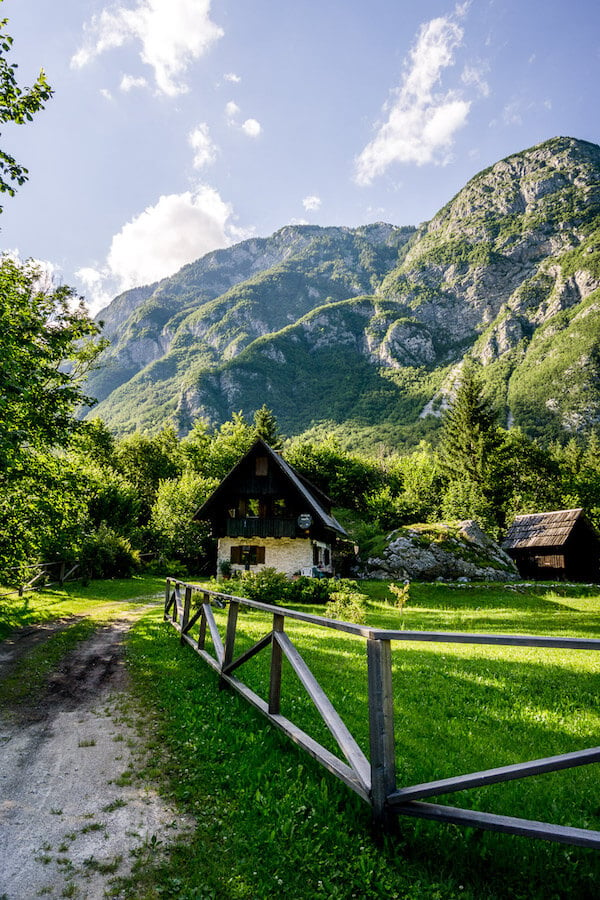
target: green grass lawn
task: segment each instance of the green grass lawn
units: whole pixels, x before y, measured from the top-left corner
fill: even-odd
[[[402,818],[397,833],[381,840],[371,831],[369,807],[275,729],[237,694],[218,690],[218,675],[177,638],[157,609],[148,612],[132,628],[127,648],[135,693],[151,724],[151,751],[139,778],[158,779],[165,793],[198,821],[195,833],[152,867],[147,858],[124,888],[126,896],[140,898],[384,897],[417,900],[421,898],[591,898],[600,895],[600,854],[596,851]],[[600,656],[599,652],[401,642],[394,644],[393,664],[398,786],[599,745],[600,741]],[[600,637],[600,590],[582,586],[412,585],[410,601],[402,614],[396,609],[384,583],[366,582],[360,586],[370,596],[367,624],[386,628],[519,633]],[[437,798],[437,802],[600,830],[600,795],[597,764]],[[285,628],[364,750],[368,748],[365,640],[288,620]],[[336,747],[290,668],[284,667],[282,712],[331,749]],[[101,615],[110,614],[124,583],[99,597],[96,583],[42,606],[46,614],[73,615],[94,597]],[[267,615],[255,611],[240,614],[237,654],[271,628]],[[263,652],[236,673],[261,695],[266,696],[268,653]],[[134,602],[161,591],[164,581],[132,581],[123,597]],[[324,608],[302,607],[321,614]],[[226,612],[216,612],[223,625]]]

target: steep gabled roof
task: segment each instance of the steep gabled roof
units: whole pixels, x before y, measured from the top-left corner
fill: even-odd
[[[510,527],[502,544],[502,548],[506,550],[513,550],[540,547],[560,547],[564,546],[578,521],[584,518],[582,508],[531,514],[517,516]]]
[[[327,512],[323,505],[331,502],[325,494],[297,473],[293,467],[288,463],[263,440],[259,437],[248,451],[230,471],[213,493],[197,511],[193,518],[198,519],[211,518],[215,509],[220,503],[230,484],[236,480],[239,472],[244,466],[247,460],[258,451],[269,458],[279,469],[287,479],[295,488],[307,504],[307,510],[312,514],[326,527],[347,538],[347,533],[334,516]]]

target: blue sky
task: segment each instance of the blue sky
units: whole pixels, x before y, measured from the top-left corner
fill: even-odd
[[[95,312],[121,290],[165,277],[207,252],[251,236],[265,236],[290,222],[353,226],[376,221],[415,225],[428,219],[476,173],[501,158],[559,134],[599,143],[600,4],[595,0],[479,0],[461,3],[403,0],[123,0],[108,4],[105,0],[4,0],[0,8],[14,39],[12,55],[22,84],[30,84],[43,66],[56,95],[30,125],[4,127],[1,145],[30,169],[30,180],[13,199],[6,197],[0,224],[0,248],[45,261],[58,280],[76,287]]]

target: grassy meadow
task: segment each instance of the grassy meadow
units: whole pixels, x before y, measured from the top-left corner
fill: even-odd
[[[218,690],[218,678],[164,622],[157,606],[135,623],[128,638],[128,659],[134,691],[150,737],[149,753],[134,775],[149,782],[156,780],[169,798],[198,821],[194,834],[160,858],[152,853],[139,862],[132,878],[121,886],[125,896],[140,898],[374,897],[389,898],[591,898],[600,894],[600,855],[595,851],[400,817],[397,832],[382,839],[371,831],[369,807],[271,726],[236,694]],[[398,786],[591,747],[600,744],[599,652],[405,642],[394,644],[393,664]],[[383,582],[363,582],[360,589],[369,595],[367,623],[377,627],[600,637],[600,589],[586,586],[412,584],[409,603],[401,613]],[[600,830],[598,766],[594,765],[436,798],[437,802]],[[364,750],[368,750],[366,657],[363,639],[289,620],[285,628]],[[98,617],[117,615],[115,608],[159,594],[164,581],[140,578],[121,582],[99,582],[29,597],[27,618],[83,615],[87,606]],[[284,667],[281,711],[333,751],[336,747],[290,668]],[[271,628],[267,615],[254,611],[240,613],[237,654]],[[269,653],[264,651],[235,673],[266,697]],[[155,846],[170,839],[158,834]],[[215,611],[222,624],[227,612]],[[323,607],[302,607],[321,614]]]

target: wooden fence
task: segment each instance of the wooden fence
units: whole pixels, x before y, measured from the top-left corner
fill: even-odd
[[[221,683],[236,690],[290,738],[370,804],[375,822],[386,829],[397,815],[411,816],[593,848],[600,849],[600,832],[424,802],[424,798],[600,762],[600,747],[545,758],[400,788],[396,785],[392,661],[392,641],[432,642],[549,648],[600,650],[600,639],[556,638],[541,636],[385,630],[344,622],[205,589],[169,578],[166,582],[164,617],[180,632],[181,643],[189,645],[220,674]],[[368,700],[370,760],[363,752],[285,631],[286,618],[355,635],[365,640],[368,669]],[[282,663],[284,655],[300,680],[343,754],[345,761],[333,754],[281,713]],[[272,629],[250,648],[236,657],[235,644],[239,611],[244,608],[260,610],[272,616]],[[271,650],[268,702],[232,673],[268,646]],[[225,633],[221,635],[213,614],[212,606],[228,609]],[[206,648],[207,631],[211,637],[214,656]],[[193,594],[199,595],[198,602],[192,606]],[[192,630],[196,625],[197,636],[192,638]]]
[[[50,578],[51,580],[44,582],[46,586],[57,584],[61,585],[71,578],[71,577],[80,566],[77,564],[69,566],[63,561],[57,561],[46,563],[40,563],[24,566],[23,570],[31,572],[28,581],[20,584],[13,590],[0,595],[0,599],[15,594],[22,596],[26,592],[36,590],[36,587],[42,579]]]

